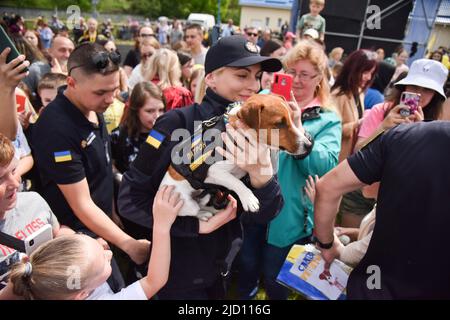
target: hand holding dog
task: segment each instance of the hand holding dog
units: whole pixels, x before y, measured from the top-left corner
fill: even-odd
[[[226,150],[220,147],[217,148],[218,152],[228,160],[234,163],[240,168],[249,174],[252,186],[256,188],[260,188],[268,182],[273,175],[273,170],[270,155],[270,150],[267,145],[258,142],[258,138],[255,130],[250,129],[242,121],[238,120],[236,123],[237,129],[228,124],[226,133],[222,133],[222,138],[226,147]]]
[[[217,213],[207,221],[199,221],[199,234],[207,234],[212,232],[218,229],[225,224],[232,220],[236,218],[237,214],[237,200],[230,195],[228,197],[229,203],[225,209]]]

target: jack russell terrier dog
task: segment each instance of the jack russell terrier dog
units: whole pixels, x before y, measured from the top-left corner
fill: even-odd
[[[294,124],[291,117],[291,110],[285,99],[281,96],[270,94],[252,95],[242,106],[235,107],[224,117],[232,127],[236,128],[236,121],[240,120],[250,128],[256,130],[257,134],[264,132],[268,135],[264,141],[272,150],[283,150],[293,155],[301,158],[307,155],[312,147],[312,139],[305,136]],[[201,187],[193,188],[191,179],[186,179],[190,174],[197,169],[199,164],[198,159],[189,164],[185,170],[179,170],[180,166],[175,166],[173,160],[160,185],[160,189],[164,185],[170,185],[175,186],[175,191],[179,193],[184,202],[178,216],[196,216],[202,220],[207,220],[218,211],[207,205],[211,199],[211,194],[197,196]],[[241,180],[247,173],[231,161],[222,159],[207,167],[204,177],[204,184],[221,186],[236,193],[244,210],[250,212],[257,212],[259,208],[259,202],[252,192]],[[204,148],[204,144],[187,141],[191,145],[203,145],[200,162],[205,162],[205,158],[212,156],[215,145],[208,151]],[[198,141],[202,135],[200,130],[200,134],[194,133],[193,140]],[[225,126],[223,124],[220,131],[224,131]],[[218,121],[222,122],[224,120],[221,116]],[[278,140],[274,135],[278,134]],[[220,146],[223,143],[220,138]]]

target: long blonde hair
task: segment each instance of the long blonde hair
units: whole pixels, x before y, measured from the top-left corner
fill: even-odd
[[[337,47],[333,48],[329,54],[329,58],[335,60],[336,60],[337,56],[338,55],[342,55],[344,51],[344,49],[340,47]]]
[[[86,245],[81,235],[70,235],[60,237],[43,244],[29,257],[29,261],[25,260],[13,265],[9,278],[13,285],[13,293],[28,300],[56,300],[73,299],[75,295],[87,287],[93,278],[89,276],[90,266],[86,258]],[[26,265],[31,263],[31,269]]]
[[[308,60],[322,77],[321,81],[315,92],[314,96],[319,98],[322,104],[322,107],[329,110],[335,111],[335,107],[331,102],[330,88],[327,75],[328,65],[328,59],[322,47],[312,40],[301,40],[287,53],[282,62],[285,69],[291,66],[300,60]]]
[[[203,66],[200,66],[195,69],[192,73],[191,78],[189,82],[188,88],[190,91],[192,83],[196,80],[197,84],[195,92],[193,92],[194,96],[194,101],[199,104],[201,103],[206,93],[206,88],[205,75],[205,71]]]
[[[162,48],[158,50],[152,55],[147,64],[143,66],[142,73],[144,79],[148,81],[152,81],[155,77],[159,78],[158,86],[163,90],[169,88],[169,87],[180,86],[182,85],[180,81],[181,77],[181,68],[178,57],[175,52],[169,49]]]

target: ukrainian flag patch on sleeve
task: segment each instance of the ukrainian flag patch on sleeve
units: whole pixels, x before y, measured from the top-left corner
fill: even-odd
[[[147,140],[146,138],[146,142],[155,148],[158,149],[163,141],[164,141],[165,137],[164,135],[156,130],[152,129],[149,134]]]
[[[60,151],[58,152],[54,152],[54,158],[56,163],[63,162],[71,161],[72,159],[71,152],[69,151]]]

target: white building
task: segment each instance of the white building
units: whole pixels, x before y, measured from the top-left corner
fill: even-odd
[[[275,31],[280,31],[281,27],[286,21],[289,23],[291,15],[291,11],[293,0],[240,0],[239,3],[241,7],[241,12],[240,25],[241,29],[252,26],[262,30],[269,28]]]
[[[436,18],[434,27],[432,32],[430,38],[428,45],[428,50],[433,51],[442,46],[446,48],[450,48],[450,0],[442,0],[438,14]]]

